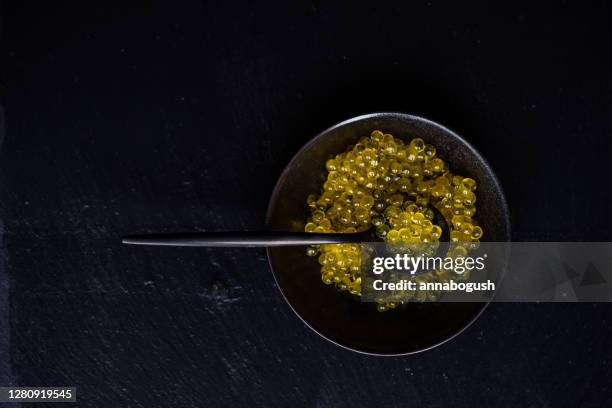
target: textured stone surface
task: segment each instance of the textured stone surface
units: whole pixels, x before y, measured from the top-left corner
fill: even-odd
[[[563,407],[611,405],[612,323],[609,304],[556,305],[516,304],[493,305],[463,335],[433,351],[406,358],[373,358],[342,350],[305,328],[283,301],[269,273],[264,251],[125,248],[117,238],[127,232],[193,229],[262,229],[269,196],[280,171],[304,142],[329,125],[361,113],[385,110],[410,112],[434,119],[467,137],[492,164],[508,196],[516,240],[610,240],[612,218],[606,216],[612,196],[608,181],[612,130],[608,6],[587,7],[578,1],[551,9],[528,2],[487,7],[433,2],[397,3],[386,7],[282,2],[208,5],[197,3],[110,6],[109,2],[31,5],[15,2],[3,8],[0,90],[8,128],[0,152],[0,217],[4,226],[0,259],[0,333],[0,380],[22,385],[76,385],[81,406],[181,407],[212,406],[280,406]]]

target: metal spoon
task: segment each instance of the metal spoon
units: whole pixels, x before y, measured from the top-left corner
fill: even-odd
[[[202,232],[128,235],[122,239],[123,244],[137,245],[207,247],[264,247],[297,246],[328,244],[371,242],[382,241],[376,234],[374,228],[365,231],[353,233],[317,233],[268,231],[260,232]],[[429,206],[434,212],[434,223],[440,226],[443,231],[439,241],[447,241],[449,236],[448,225],[444,216],[434,206]]]
[[[380,241],[373,232],[374,228],[363,232],[353,233],[319,233],[267,231],[259,232],[197,232],[187,233],[153,234],[132,235],[124,237],[122,241],[124,244],[139,245],[174,246],[209,247],[267,247],[290,246],[367,242]]]

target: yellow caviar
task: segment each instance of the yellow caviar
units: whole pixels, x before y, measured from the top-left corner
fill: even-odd
[[[473,218],[476,212],[476,180],[451,173],[446,163],[436,155],[436,148],[419,138],[414,138],[408,143],[375,129],[369,137],[363,137],[353,146],[326,162],[327,176],[320,193],[308,195],[307,202],[311,212],[305,227],[305,232],[358,232],[376,228],[376,235],[385,241],[393,244],[410,243],[428,243],[437,244],[442,234],[442,226],[434,224],[435,213],[430,207],[434,207],[445,217],[450,233],[450,241],[456,244],[451,249],[451,256],[465,256],[469,246],[477,244],[483,235],[482,229]],[[321,279],[327,285],[333,284],[340,290],[346,290],[355,295],[361,295],[361,246],[357,244],[330,244],[307,248],[307,256],[317,256],[321,267]],[[378,310],[383,311],[409,300],[421,300],[433,294],[414,293],[412,299],[404,298],[379,304]],[[448,272],[433,271],[416,278],[423,281],[450,279]]]

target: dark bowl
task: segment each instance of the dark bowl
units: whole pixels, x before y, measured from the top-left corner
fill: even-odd
[[[362,303],[358,297],[337,291],[335,287],[324,285],[320,277],[320,267],[316,259],[305,256],[303,247],[268,248],[268,259],[277,284],[290,306],[306,325],[331,342],[358,352],[380,355],[399,355],[419,352],[444,343],[464,330],[482,313],[488,303],[411,303],[383,313],[378,312],[373,303]],[[361,137],[369,135],[375,128],[406,140],[419,136],[435,146],[439,156],[449,163],[451,171],[475,179],[478,184],[478,201],[476,218],[485,232],[484,241],[506,242],[510,240],[510,219],[505,197],[492,169],[485,160],[469,143],[452,131],[427,119],[400,113],[375,113],[349,119],[322,132],[303,147],[293,158],[282,173],[271,197],[267,217],[269,229],[283,231],[303,231],[309,212],[305,202],[309,193],[319,192],[326,176],[325,161],[343,151]]]

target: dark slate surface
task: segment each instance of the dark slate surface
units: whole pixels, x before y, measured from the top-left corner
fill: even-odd
[[[387,109],[420,114],[448,125],[474,143],[496,169],[510,201],[515,240],[611,240],[609,154],[612,150],[610,5],[566,1],[551,8],[516,2],[494,7],[432,1],[391,3],[387,6],[280,2],[165,3],[136,5],[81,2],[37,5],[14,2],[3,5],[1,92],[7,125],[0,152],[0,218],[2,250],[0,256],[0,383],[23,385],[76,385],[81,407],[244,406],[594,407],[612,404],[612,320],[609,304],[495,304],[460,337],[434,350],[404,359],[361,356],[335,347],[304,327],[288,308],[275,287],[262,250],[132,249],[118,244],[120,234],[145,230],[262,229],[269,194],[280,171],[298,148],[321,129],[356,114]]]

